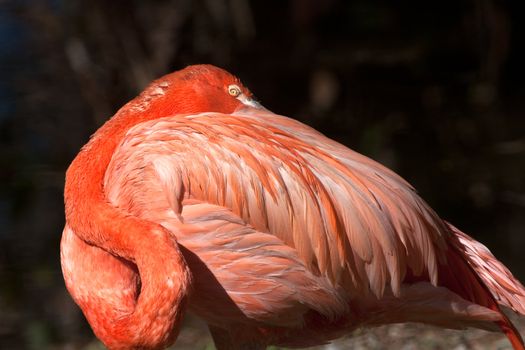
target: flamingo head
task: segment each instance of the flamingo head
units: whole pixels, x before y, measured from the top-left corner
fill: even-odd
[[[253,97],[252,93],[242,84],[238,78],[224,70],[212,65],[192,65],[163,77],[155,81],[134,101],[134,105],[147,109],[151,118],[158,118],[175,114],[198,113],[207,112],[232,113],[236,110],[247,106],[259,109],[264,109]]]

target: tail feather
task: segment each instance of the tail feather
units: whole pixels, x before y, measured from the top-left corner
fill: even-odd
[[[525,288],[511,273],[505,266],[494,257],[486,247],[459,230],[452,225],[447,223],[452,235],[451,246],[447,255],[447,265],[442,267],[439,272],[440,285],[445,286],[466,299],[500,313],[502,319],[495,322],[506,335],[514,348],[518,350],[525,350],[525,345],[520,334],[507,317],[501,310],[499,305],[508,307],[518,313],[525,315]]]
[[[520,314],[525,315],[525,288],[500,261],[499,262],[485,246],[459,230],[450,224],[448,224],[450,229],[458,239],[456,243],[456,248],[466,256],[470,265],[476,272],[497,302],[501,305],[507,307]]]

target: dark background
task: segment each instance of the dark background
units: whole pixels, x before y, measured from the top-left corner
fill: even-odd
[[[341,142],[389,166],[412,183],[439,214],[486,244],[520,279],[525,280],[525,26],[522,1],[472,0],[439,1],[335,0],[255,1],[239,0],[71,1],[49,0],[0,1],[0,349],[55,349],[98,348],[80,313],[65,291],[59,265],[59,241],[64,221],[62,192],[65,169],[89,136],[122,105],[143,89],[152,79],[194,63],[211,63],[225,68],[240,77],[264,105],[272,111],[299,119]]]

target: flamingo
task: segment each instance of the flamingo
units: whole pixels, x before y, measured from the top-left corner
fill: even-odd
[[[72,162],[66,173],[65,192],[66,222],[61,241],[61,261],[66,287],[85,315],[95,334],[110,349],[164,349],[176,340],[184,313],[192,312],[207,322],[217,349],[263,349],[269,345],[304,347],[326,343],[361,327],[372,327],[388,323],[418,322],[450,328],[473,327],[505,333],[515,349],[525,349],[522,337],[502,311],[503,306],[525,315],[525,288],[483,245],[439,217],[400,176],[376,162],[332,140],[300,122],[270,112],[253,99],[252,93],[233,75],[212,65],[194,65],[160,78],[122,108],[94,134]]]

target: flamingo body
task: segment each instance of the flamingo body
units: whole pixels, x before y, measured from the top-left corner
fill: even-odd
[[[264,348],[267,344],[300,347],[325,343],[360,327],[399,322],[422,322],[450,328],[474,327],[505,332],[516,349],[524,348],[519,334],[499,308],[508,306],[518,313],[525,314],[525,289],[485,247],[438,217],[407,182],[385,167],[333,141],[297,121],[271,113],[253,101],[251,94],[236,78],[213,66],[192,66],[158,80],[125,106],[93,136],[67,170],[65,196],[67,221],[61,245],[62,263],[66,286],[87,317],[96,335],[111,349],[161,349],[174,341],[185,309],[202,317],[209,325],[218,349]]]

